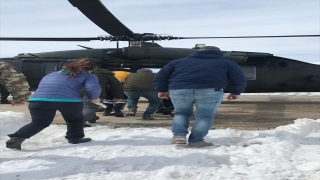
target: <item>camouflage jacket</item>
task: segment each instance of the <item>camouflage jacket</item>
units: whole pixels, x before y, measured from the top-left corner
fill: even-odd
[[[23,102],[27,102],[28,98],[30,97],[31,93],[29,90],[29,85],[27,81],[26,82],[26,77],[18,70],[14,67],[8,63],[3,61],[0,61],[0,84],[4,85],[7,90],[9,91],[13,98],[13,102],[18,102],[16,103]]]

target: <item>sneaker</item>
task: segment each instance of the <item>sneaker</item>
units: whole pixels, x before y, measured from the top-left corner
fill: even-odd
[[[91,141],[91,138],[80,138],[78,139],[68,139],[68,143],[74,144],[85,143]]]
[[[154,120],[156,119],[150,116],[144,116],[143,115],[142,120]]]
[[[22,142],[26,139],[25,138],[13,137],[11,138],[6,142],[6,146],[7,148],[21,150],[21,146]]]
[[[188,143],[188,145],[187,146],[191,148],[200,148],[208,146],[212,146],[214,144],[210,142],[200,141],[202,142],[192,143]]]
[[[103,112],[104,110],[104,108],[100,106],[96,109],[96,112]]]
[[[136,110],[129,110],[129,112],[125,115],[128,116],[135,116],[136,114]]]
[[[171,144],[186,144],[187,140],[186,142],[186,136],[174,136],[171,140]]]

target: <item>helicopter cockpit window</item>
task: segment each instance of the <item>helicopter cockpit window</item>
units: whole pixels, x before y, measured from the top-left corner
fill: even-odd
[[[49,62],[51,63],[44,63],[44,75],[46,75],[52,72],[58,71],[58,63],[53,63]]]
[[[255,80],[256,78],[256,67],[254,66],[240,66],[247,80]]]

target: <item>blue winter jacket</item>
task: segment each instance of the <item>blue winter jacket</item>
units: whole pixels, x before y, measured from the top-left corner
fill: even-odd
[[[229,81],[231,88],[231,93],[237,95],[238,95],[245,91],[247,81],[241,69],[238,64],[232,61],[225,59],[223,53],[218,50],[200,50],[202,51],[197,51],[184,58],[171,61],[160,70],[157,74],[154,79],[154,84],[158,92],[166,92],[170,89],[201,89],[210,88],[225,89]]]
[[[29,99],[29,101],[34,101],[57,102],[83,102],[81,97],[80,92],[82,88],[86,89],[88,98],[91,99],[96,99],[100,97],[101,88],[98,83],[98,79],[96,75],[88,73],[78,73],[74,78],[67,79],[70,73],[68,72],[64,72],[58,71],[60,72],[53,72],[43,77],[37,89]]]

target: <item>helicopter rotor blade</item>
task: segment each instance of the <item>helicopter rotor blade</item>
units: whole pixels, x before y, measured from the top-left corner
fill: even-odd
[[[108,33],[113,36],[125,36],[132,37],[134,33],[119,21],[102,3],[100,0],[67,0],[75,7],[76,7],[86,16],[93,22],[102,29]]]
[[[180,37],[177,39],[223,39],[223,38],[227,39],[230,38],[228,39],[243,38],[283,38],[300,37],[320,37],[320,35],[278,35],[276,36],[224,36],[208,37]]]
[[[0,40],[3,41],[86,41],[99,40],[103,40],[99,37],[82,38],[60,38],[54,37],[56,38],[39,37],[0,37]]]
[[[240,38],[238,39],[251,38],[289,38],[308,37],[306,38],[315,37],[320,37],[320,35],[289,35],[267,36],[226,36],[204,37],[185,37],[163,36],[151,35],[153,36],[148,35],[137,36],[133,38],[134,40],[138,41],[142,41],[146,43],[146,41],[152,41],[171,40],[192,39],[233,39]],[[53,37],[51,38],[47,37],[0,37],[0,41],[91,41],[95,40],[106,41],[128,41],[133,40],[129,37],[123,36],[100,36],[96,37],[89,37],[83,38],[69,37],[71,38],[63,37]]]

